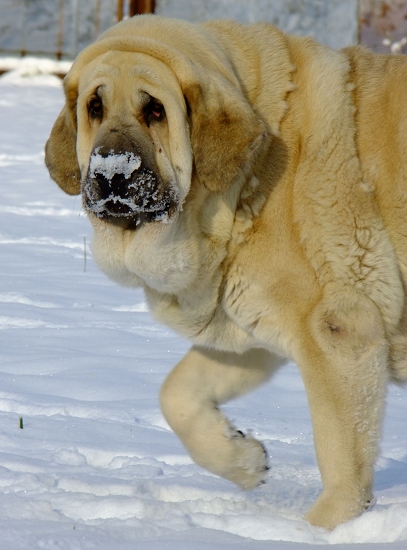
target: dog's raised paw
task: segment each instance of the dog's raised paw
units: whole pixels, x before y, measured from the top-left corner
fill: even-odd
[[[270,468],[267,453],[264,445],[252,437],[238,432],[234,437],[235,446],[234,453],[236,458],[230,472],[231,476],[229,478],[245,490],[250,490],[262,484],[266,483],[267,473]]]

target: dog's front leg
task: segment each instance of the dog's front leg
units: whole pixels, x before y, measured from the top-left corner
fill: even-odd
[[[261,443],[237,430],[227,419],[218,408],[220,404],[249,391],[267,380],[281,361],[264,350],[251,350],[241,355],[230,353],[211,351],[193,347],[169,375],[163,385],[160,396],[162,411],[172,429],[177,434],[195,462],[210,471],[235,483],[245,490],[252,489],[263,481],[267,470],[267,462],[265,450]]]
[[[350,306],[343,305],[335,311],[327,302],[321,303],[313,313],[307,335],[296,358],[306,387],[312,417],[316,452],[323,482],[324,490],[308,514],[307,519],[312,523],[329,529],[358,515],[371,504],[374,463],[377,455],[388,375],[387,368],[388,344],[385,337],[382,320],[376,306],[366,298],[359,298]]]

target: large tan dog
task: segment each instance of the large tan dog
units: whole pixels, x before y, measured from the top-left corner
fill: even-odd
[[[220,412],[219,405],[260,385],[288,356],[297,362],[306,387],[312,417],[316,451],[325,489],[307,516],[310,523],[331,528],[361,513],[372,501],[372,480],[388,379],[407,380],[406,304],[407,258],[407,58],[378,56],[357,47],[338,52],[307,39],[285,35],[269,24],[246,26],[221,21],[198,25],[152,16],[141,16],[116,25],[79,55],[65,80],[66,105],[56,121],[46,148],[46,162],[53,179],[69,194],[82,193],[84,206],[94,227],[93,254],[101,269],[120,284],[143,287],[153,315],[190,339],[195,345],[164,382],[161,399],[163,414],[197,463],[249,490],[264,481],[267,465],[263,444],[235,429]]]

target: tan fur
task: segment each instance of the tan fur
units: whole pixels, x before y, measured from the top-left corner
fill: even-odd
[[[174,181],[181,201],[169,223],[147,222],[134,229],[112,224],[88,211],[94,229],[93,254],[101,269],[120,284],[143,287],[153,315],[191,340],[195,346],[169,375],[160,394],[163,413],[196,462],[248,490],[263,481],[267,467],[263,445],[237,431],[220,412],[217,406],[261,384],[288,356],[297,362],[307,390],[324,490],[307,517],[314,524],[331,528],[360,514],[372,501],[372,482],[388,378],[407,380],[407,322],[405,292],[407,271],[407,62],[404,57],[374,55],[358,47],[337,52],[305,38],[291,37],[266,24],[244,26],[224,21],[197,25],[153,16],[141,16],[116,25],[79,55],[65,81],[67,103],[56,122],[46,148],[46,162],[55,181],[68,193],[79,192],[77,178],[86,179],[91,155],[97,146],[127,150],[132,144],[163,181]],[[141,114],[144,94],[160,99],[165,108],[166,121],[147,126]],[[106,110],[101,121],[88,118],[89,96],[100,88]]]

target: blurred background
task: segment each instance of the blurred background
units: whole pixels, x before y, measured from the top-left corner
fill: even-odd
[[[60,60],[71,60],[81,50],[117,21],[141,13],[153,13],[195,21],[201,21],[216,18],[230,18],[246,23],[265,21],[275,24],[287,32],[313,36],[319,41],[337,48],[360,42],[377,52],[407,53],[407,0],[0,0],[0,60],[6,56],[22,56],[31,55],[51,57]]]

